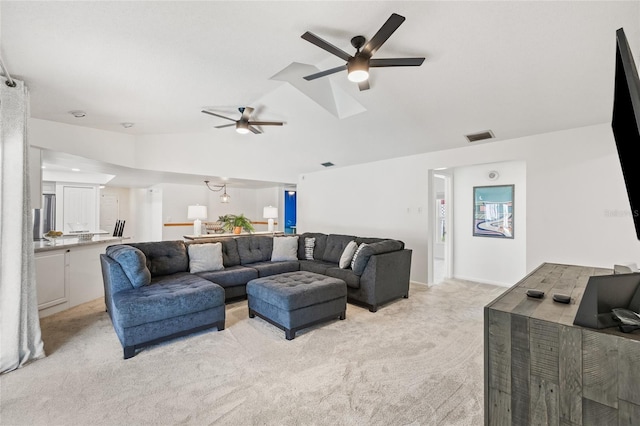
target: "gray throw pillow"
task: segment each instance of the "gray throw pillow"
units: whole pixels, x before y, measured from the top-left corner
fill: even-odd
[[[142,251],[134,247],[126,245],[115,245],[107,247],[105,253],[118,263],[121,267],[134,288],[138,288],[147,285],[151,282],[151,274],[146,265],[146,257]]]
[[[297,254],[298,252],[298,236],[293,236],[289,237],[273,237],[273,248],[272,252],[271,261],[293,261],[298,260]]]
[[[218,242],[214,243],[191,244],[188,246],[189,262],[189,269],[190,273],[194,273],[220,270],[224,269],[222,251],[222,244]]]

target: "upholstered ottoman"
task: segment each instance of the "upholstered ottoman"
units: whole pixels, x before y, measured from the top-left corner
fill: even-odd
[[[248,298],[249,317],[254,318],[255,314],[285,331],[286,340],[291,340],[295,338],[295,333],[299,330],[334,318],[345,319],[347,298],[346,282],[341,279],[318,274],[306,271],[295,271],[253,279],[247,283],[246,289]]]

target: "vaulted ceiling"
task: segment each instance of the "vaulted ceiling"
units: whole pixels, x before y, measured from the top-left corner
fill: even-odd
[[[606,122],[611,118],[616,28],[623,27],[636,57],[640,57],[640,2],[586,1],[553,2],[417,1],[404,2],[336,1],[193,1],[95,1],[1,1],[1,56],[12,75],[25,81],[30,88],[32,117],[136,135],[206,133],[219,150],[246,142],[275,146],[269,153],[291,165],[293,173],[322,170],[321,162],[330,161],[339,166],[466,146],[466,134],[490,130],[501,140]],[[308,30],[351,54],[355,52],[349,41],[355,34],[371,38],[393,12],[407,19],[376,53],[376,58],[426,56],[422,67],[372,68],[369,91],[361,91],[341,72],[309,82],[300,77],[309,71],[341,66],[345,62],[301,38]],[[285,121],[284,127],[263,127],[264,135],[236,135],[232,128],[214,129],[229,122],[200,112],[204,107],[223,115],[238,116],[240,106],[253,106],[259,120]],[[75,118],[69,111],[85,110],[85,118]],[[124,122],[135,124],[125,129]]]

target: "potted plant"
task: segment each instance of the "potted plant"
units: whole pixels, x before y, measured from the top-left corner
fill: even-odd
[[[223,225],[224,229],[228,232],[232,232],[235,234],[240,234],[243,230],[250,233],[254,232],[254,228],[250,220],[244,216],[244,213],[239,215],[227,215],[219,216],[219,220]]]

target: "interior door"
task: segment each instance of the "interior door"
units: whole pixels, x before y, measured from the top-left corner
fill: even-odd
[[[118,195],[112,194],[102,194],[100,202],[100,229],[106,231],[112,236],[116,222],[119,218],[119,199]]]

